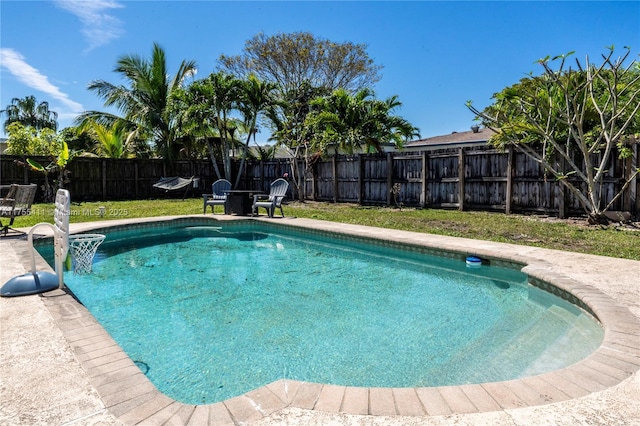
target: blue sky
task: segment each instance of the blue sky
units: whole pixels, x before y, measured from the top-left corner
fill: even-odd
[[[379,99],[397,95],[404,106],[396,112],[420,128],[422,138],[467,130],[473,123],[473,116],[464,105],[468,99],[480,108],[489,105],[493,94],[531,73],[540,74],[541,67],[534,62],[540,58],[574,51],[582,63],[587,55],[596,63],[607,46],[615,45],[617,54],[623,54],[623,46],[630,46],[635,59],[640,51],[640,1],[583,2],[575,1],[560,2],[364,1],[351,2],[337,1],[260,1],[130,1],[126,0],[26,1],[0,0],[0,109],[4,109],[13,98],[34,95],[38,101],[48,101],[52,110],[58,112],[60,129],[72,125],[73,118],[85,110],[105,110],[102,100],[85,88],[90,81],[99,79],[121,84],[113,69],[119,57],[128,54],[150,57],[153,43],[157,42],[166,52],[171,73],[183,59],[196,60],[199,78],[213,72],[220,54],[233,55],[241,53],[245,42],[259,32],[270,34],[304,31],[338,42],[366,43],[369,56],[382,68],[382,79],[373,87]]]

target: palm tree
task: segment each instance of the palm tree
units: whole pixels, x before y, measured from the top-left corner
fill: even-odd
[[[114,70],[128,80],[128,86],[117,85],[101,80],[91,82],[88,88],[98,94],[105,102],[105,107],[114,107],[121,113],[122,117],[103,112],[93,111],[84,112],[77,120],[81,122],[90,118],[101,124],[108,125],[120,119],[127,121],[139,127],[142,133],[148,133],[157,150],[165,159],[170,161],[174,156],[174,148],[173,144],[176,138],[175,120],[168,107],[170,95],[183,85],[186,78],[195,74],[196,70],[196,65],[194,61],[182,61],[175,75],[171,78],[167,72],[165,52],[159,45],[154,43],[151,59],[147,60],[136,55],[128,55],[120,58]]]
[[[93,120],[85,120],[81,128],[84,131],[90,131],[95,138],[96,142],[94,152],[101,157],[112,158],[130,158],[133,154],[130,148],[132,138],[135,133],[127,131],[127,123],[122,121],[116,121],[112,126],[106,126]]]
[[[251,136],[255,137],[255,133],[257,129],[257,122],[259,118],[270,106],[274,105],[275,101],[274,95],[277,85],[273,83],[261,80],[251,73],[248,78],[241,83],[240,88],[238,107],[243,116],[243,126],[247,131],[247,138],[242,150],[241,162],[234,186],[238,185],[245,163]]]
[[[234,134],[241,124],[231,116],[240,96],[241,81],[229,74],[219,72],[210,74],[207,78],[195,81],[183,90],[177,90],[172,97],[171,110],[175,112],[177,128],[183,136],[190,136],[206,143],[212,163],[218,177],[232,181],[231,153],[235,143]],[[217,158],[221,158],[223,166],[222,174],[218,167]]]
[[[392,143],[400,148],[405,140],[419,135],[418,130],[403,118],[392,114],[394,110],[401,105],[396,96],[383,100],[372,99],[374,92],[366,88],[359,91],[353,96],[343,89],[336,89],[330,96],[317,98],[311,102],[313,110],[307,117],[306,122],[310,134],[311,146],[324,153],[329,145],[336,145],[340,150],[351,153],[364,146],[365,152],[382,152],[382,144]]]
[[[48,128],[57,131],[57,119],[58,115],[55,111],[50,111],[48,102],[44,101],[40,103],[37,102],[35,96],[28,96],[23,99],[19,98],[13,98],[10,105],[4,110],[0,112],[6,114],[7,118],[4,123],[5,132],[10,124],[17,121],[25,126],[30,126],[38,130]]]

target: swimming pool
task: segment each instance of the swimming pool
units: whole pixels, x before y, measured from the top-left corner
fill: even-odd
[[[242,223],[218,227],[184,226],[158,227],[110,232],[94,266],[95,273],[86,277],[67,274],[66,283],[160,390],[178,401],[199,404],[222,400],[282,378],[354,386],[405,387],[487,382],[536,374],[567,365],[588,356],[602,341],[602,329],[583,312],[564,301],[527,284],[526,276],[514,269],[494,267],[466,269],[463,257],[437,258],[396,245],[375,245],[352,239],[335,240],[326,234],[303,234],[261,224]],[[445,289],[450,298],[441,299]]]

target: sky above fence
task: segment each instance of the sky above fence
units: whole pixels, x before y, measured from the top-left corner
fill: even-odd
[[[368,53],[377,65],[382,65],[382,79],[374,88],[379,99],[397,95],[403,106],[398,113],[420,128],[422,138],[468,130],[475,118],[464,105],[468,99],[481,109],[491,103],[491,95],[517,82],[529,72],[539,74],[542,68],[534,63],[538,59],[574,51],[582,62],[587,54],[596,62],[611,44],[622,55],[623,46],[630,45],[635,59],[640,47],[640,1],[501,2],[367,1],[346,2],[152,1],[95,0],[91,1],[25,1],[3,0],[0,4],[0,109],[4,109],[13,99],[33,95],[40,101],[48,101],[52,110],[58,112],[60,128],[71,126],[74,118],[84,110],[106,110],[101,99],[85,88],[90,81],[102,79],[117,84],[121,83],[113,69],[119,57],[130,54],[150,58],[153,42],[159,43],[166,50],[170,73],[174,72],[183,59],[196,60],[200,79],[213,71],[220,54],[233,55],[241,53],[245,42],[258,33],[272,34],[304,31],[338,42],[349,41],[368,45]],[[265,128],[258,136],[258,142],[264,142],[270,135]]]

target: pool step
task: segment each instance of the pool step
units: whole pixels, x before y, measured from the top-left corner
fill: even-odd
[[[568,353],[576,360],[584,358],[598,348],[603,336],[603,329],[593,327],[593,319],[585,313],[574,317],[568,330],[562,334],[523,371],[523,376],[533,375],[548,371],[555,366],[555,368],[560,368],[566,365],[566,357]],[[576,346],[576,342],[582,343]]]
[[[506,324],[497,324],[480,338],[470,344],[441,368],[449,378],[458,383],[478,383],[490,380],[502,380],[514,378],[514,370],[518,376],[534,375],[544,371],[548,371],[565,364],[566,353],[574,353],[574,338],[578,337],[580,326],[575,328],[574,324],[585,321],[585,317],[577,315],[556,305],[551,305],[542,313],[531,320],[517,335],[512,336]],[[505,339],[509,339],[492,350],[481,353],[491,341],[496,343]],[[458,371],[457,365],[468,365],[463,371]]]

